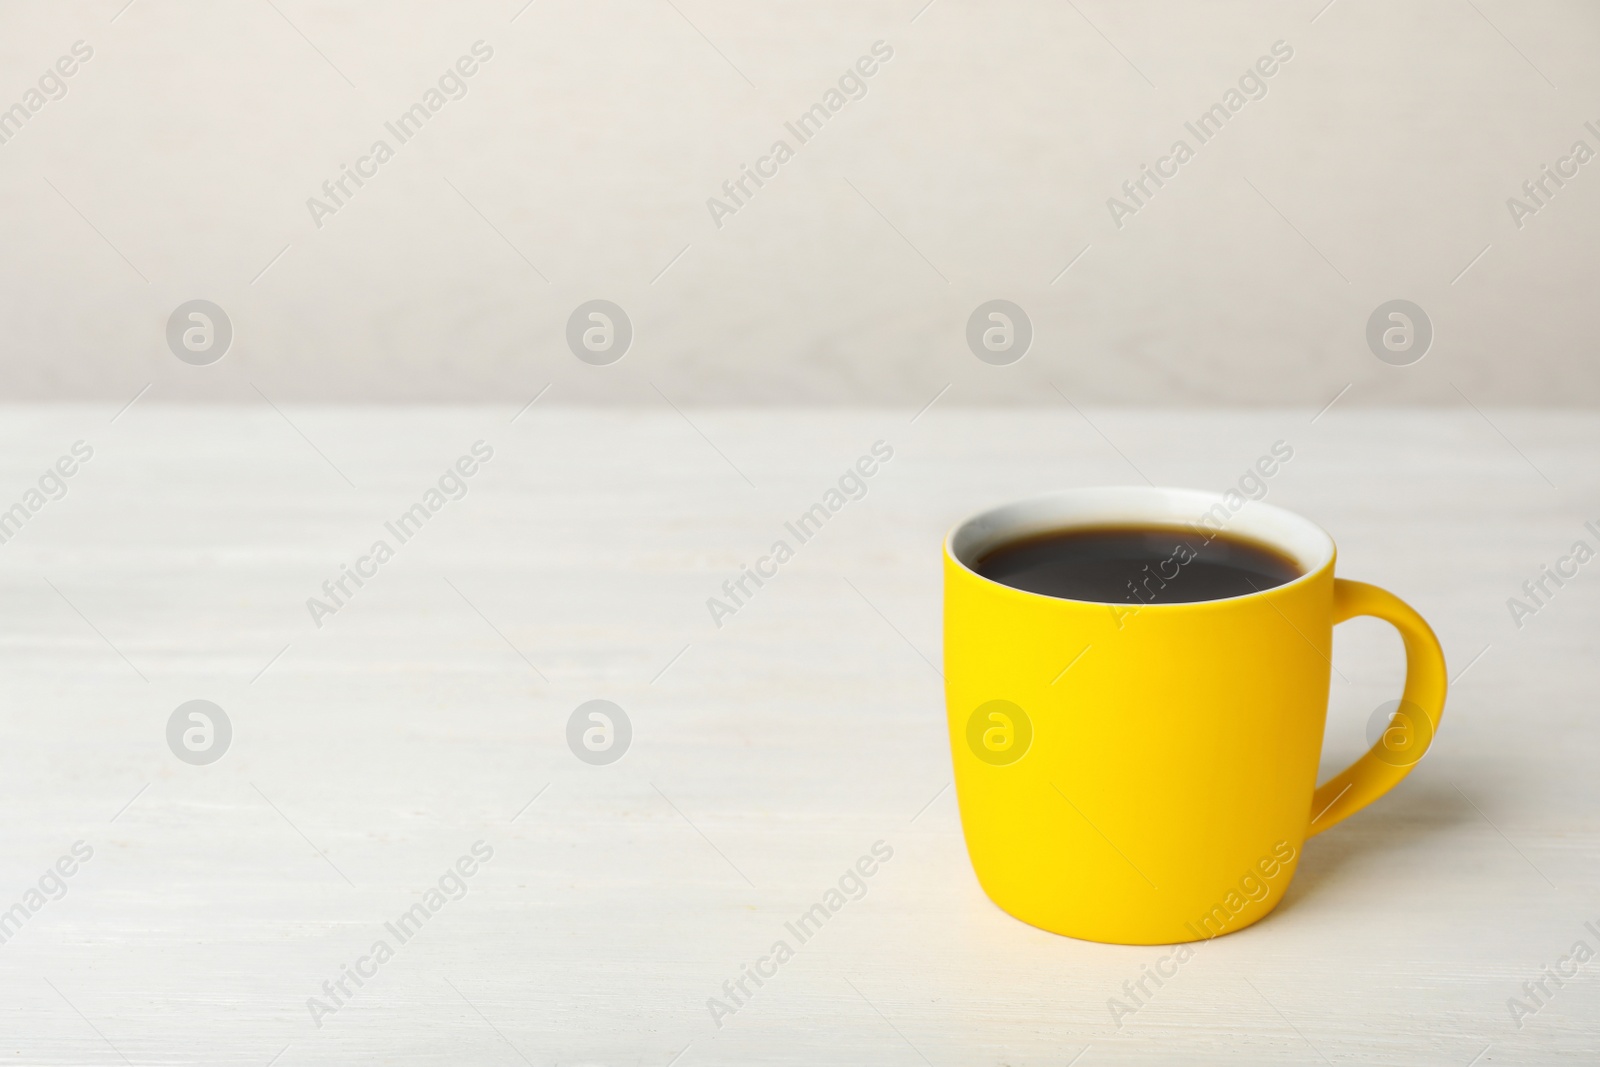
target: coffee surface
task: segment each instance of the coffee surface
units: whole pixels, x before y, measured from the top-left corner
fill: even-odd
[[[1150,526],[1100,526],[1057,530],[1002,544],[981,555],[973,568],[984,577],[1027,592],[1073,600],[1130,605],[1197,602],[1229,598],[1279,586],[1302,575],[1298,564],[1273,548],[1235,536],[1178,527]]]

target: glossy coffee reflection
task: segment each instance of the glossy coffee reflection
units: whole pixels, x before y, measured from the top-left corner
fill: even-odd
[[[1022,591],[1070,600],[1120,604],[1190,603],[1226,599],[1280,586],[1301,576],[1301,569],[1283,553],[1257,542],[1226,534],[1197,535],[1191,528],[1129,525],[1059,529],[1003,543],[976,559],[974,570],[984,577]]]

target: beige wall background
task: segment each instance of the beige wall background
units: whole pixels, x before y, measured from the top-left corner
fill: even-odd
[[[947,403],[1323,404],[1349,387],[1341,403],[1589,405],[1600,400],[1592,327],[1600,227],[1600,161],[1563,164],[1578,140],[1600,152],[1599,8],[1590,3],[1469,0],[1164,3],[1056,2],[737,3],[690,0],[327,3],[308,0],[100,0],[0,6],[0,107],[24,106],[0,152],[0,386],[9,399],[191,400],[523,402],[548,385],[554,402],[922,404],[948,386]],[[579,362],[563,339],[569,313],[593,297],[624,307],[636,335],[624,359],[607,367]],[[1035,330],[1028,355],[1008,367],[980,363],[965,343],[967,316],[993,297],[1022,306]],[[1369,314],[1395,297],[1423,307],[1436,334],[1427,356],[1408,367],[1379,362],[1364,339]],[[164,339],[172,309],[195,297],[218,303],[235,330],[227,355],[208,367],[180,363]],[[480,40],[493,54],[406,144],[385,129]],[[1281,40],[1293,54],[1205,145],[1185,130]],[[893,54],[806,144],[785,130],[881,40]],[[1182,137],[1196,153],[1119,228],[1106,202]],[[782,137],[795,154],[718,227],[706,203]],[[318,227],[306,202],[382,138],[395,154]],[[1547,165],[1577,170],[1520,221],[1507,206]],[[46,73],[80,41],[94,53],[57,89]]]

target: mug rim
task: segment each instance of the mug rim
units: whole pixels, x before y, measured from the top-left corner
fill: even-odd
[[[1244,502],[1236,509],[1229,506],[1226,493],[1176,487],[1111,485],[1056,490],[998,504],[969,515],[951,528],[942,544],[946,558],[978,581],[1019,596],[1079,605],[1119,608],[1119,603],[1061,597],[1024,590],[984,576],[971,563],[983,549],[1045,531],[1117,523],[1193,529],[1218,506],[1227,512],[1227,522],[1217,528],[1261,543],[1292,558],[1303,573],[1288,582],[1236,596],[1182,602],[1129,604],[1135,610],[1174,611],[1249,600],[1309,583],[1336,561],[1337,549],[1331,535],[1318,524],[1291,510],[1238,495]]]

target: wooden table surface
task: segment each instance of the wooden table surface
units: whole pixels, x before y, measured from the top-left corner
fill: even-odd
[[[0,411],[0,510],[20,503],[0,545],[3,841],[0,869],[0,1058],[24,1064],[896,1064],[1591,1063],[1600,1058],[1600,960],[1579,964],[1574,945],[1600,952],[1596,684],[1600,562],[1583,567],[1518,626],[1506,602],[1600,523],[1600,421],[1590,414],[1460,408],[1231,411],[980,409],[785,411],[562,408],[554,395],[535,405],[452,409],[14,407]],[[967,863],[952,792],[940,677],[940,539],[951,523],[982,506],[1052,488],[1123,482],[1226,488],[1278,440],[1294,448],[1267,498],[1318,520],[1339,541],[1341,574],[1385,585],[1417,607],[1441,634],[1455,681],[1437,745],[1393,794],[1309,844],[1285,904],[1260,925],[1205,945],[1134,1011],[1116,1019],[1109,1002],[1170,951],[1075,942],[1015,922],[984,898]],[[1340,627],[1323,769],[1329,775],[1362,751],[1371,713],[1399,693],[1400,643],[1383,624],[1364,619]],[[879,440],[893,459],[720,628],[706,605]],[[617,762],[591,766],[568,747],[568,717],[596,698],[624,708],[633,738]],[[206,766],[180,760],[166,734],[176,708],[211,700],[232,725],[226,753]],[[892,854],[817,934],[802,943],[787,928],[875,846]],[[387,530],[482,440],[492,450],[404,542]],[[782,939],[794,953],[723,1018],[707,1006]],[[394,552],[326,613],[306,605],[382,539]],[[389,928],[421,902],[426,923]]]

